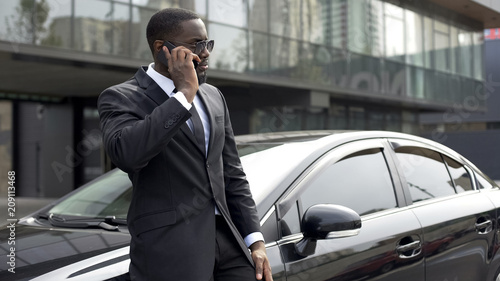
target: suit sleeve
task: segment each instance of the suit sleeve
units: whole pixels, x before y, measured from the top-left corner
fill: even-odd
[[[234,135],[230,119],[228,110],[223,97],[225,112],[224,127],[225,125],[225,143],[223,149],[223,156],[225,189],[227,205],[233,222],[238,229],[242,237],[246,237],[249,233],[260,232],[260,224],[255,203],[252,196],[246,176],[243,170],[236,146]]]
[[[190,113],[177,99],[169,98],[159,106],[145,95],[144,91],[138,87],[127,82],[107,89],[98,97],[98,107],[103,135],[104,148],[114,164],[127,173],[135,172],[145,167],[152,158],[159,154],[177,132],[182,124],[190,117]]]

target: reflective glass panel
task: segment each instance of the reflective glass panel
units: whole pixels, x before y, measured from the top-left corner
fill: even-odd
[[[304,2],[303,9],[303,17],[304,15],[306,20],[305,24],[306,26],[305,31],[303,34],[303,40],[315,43],[326,44],[327,32],[328,28],[327,27],[330,20],[327,16],[331,11],[331,1],[313,0]]]
[[[452,73],[458,73],[459,69],[458,68],[458,64],[457,62],[459,58],[458,57],[459,52],[458,47],[459,47],[458,40],[458,31],[456,27],[454,26],[450,26],[450,54],[451,58],[450,63],[450,69]]]
[[[465,30],[459,29],[458,39],[459,45],[459,56],[458,54],[459,62],[459,73],[468,77],[472,77],[472,34]]]
[[[36,44],[36,30],[32,21],[32,19],[35,13],[35,0],[31,1],[2,1],[2,5],[0,11],[0,17],[1,21],[0,28],[0,34],[1,38],[12,42]]]
[[[0,14],[0,39],[13,42],[26,43],[63,47],[67,48],[70,47],[71,37],[70,23],[71,17],[71,0],[50,0],[42,1],[38,0],[18,1],[7,1],[3,0],[1,5]]]
[[[146,59],[150,61],[153,60],[151,51],[146,38],[146,27],[150,19],[156,11],[147,8],[137,7],[132,7],[132,29],[131,34],[132,38],[131,43],[131,53],[132,57]]]
[[[407,78],[406,82],[407,88],[407,95],[411,97],[419,99],[423,99],[424,97],[424,71],[422,68],[416,67],[407,66],[406,71]]]
[[[74,34],[74,48],[81,51],[111,54],[128,55],[129,51],[129,6],[116,3],[92,0],[76,0],[75,5]]]
[[[450,69],[449,59],[450,37],[449,32],[448,25],[439,21],[435,20],[434,23],[434,41],[435,47],[434,51],[435,69],[442,71],[449,71]]]
[[[473,44],[473,60],[474,78],[479,79],[484,79],[483,50],[484,46],[483,43],[483,34],[480,32],[474,32],[473,34],[472,32]]]
[[[37,44],[51,46],[69,48],[71,47],[71,0],[65,0],[61,1],[57,0],[47,0],[44,11],[41,11],[45,17],[40,29],[41,29],[37,36]]]
[[[303,42],[301,47],[300,58],[300,62],[296,71],[301,71],[300,77],[308,81],[324,85],[331,85],[332,73],[331,74],[332,67],[332,63],[333,59],[332,54],[324,45],[319,45]]]
[[[348,30],[348,47],[351,51],[363,54],[378,56],[380,55],[378,47],[380,46],[382,38],[380,32],[377,30],[380,28],[379,23],[379,11],[380,5],[372,4],[371,0],[360,0],[358,1],[348,1],[348,22],[347,26]]]
[[[264,32],[268,32],[268,18],[270,15],[268,11],[268,0],[249,0],[249,28],[252,30]]]
[[[418,66],[424,66],[423,41],[424,32],[422,23],[422,16],[414,12],[409,10],[405,10],[405,14],[407,49],[407,63]]]
[[[349,62],[350,62],[350,77],[351,79],[350,84],[350,88],[363,91],[379,92],[380,84],[378,78],[375,74],[374,67],[379,63],[379,59],[369,56],[363,55],[351,54]]]
[[[300,38],[301,24],[301,20],[300,7],[301,1],[278,0],[269,1],[270,10],[270,14],[273,15],[270,19],[270,27],[271,33],[277,35],[296,39]]]
[[[178,7],[188,9],[196,12],[202,17],[206,17],[206,10],[207,0],[131,0],[132,4],[134,5],[146,7],[154,9],[155,11],[166,8],[173,7]],[[127,2],[130,0],[119,0],[122,2]]]
[[[433,28],[433,23],[432,19],[428,17],[424,17],[424,66],[428,68],[432,68],[433,66],[432,56],[433,54],[432,52],[434,48],[433,45],[433,33],[434,35]]]
[[[324,43],[325,33],[325,23],[326,18],[322,16],[324,9],[328,9],[329,5],[329,1],[313,0],[308,1],[302,1],[301,12],[302,10],[302,22],[301,26],[302,40],[309,42],[320,43]]]
[[[233,26],[242,27],[247,27],[247,1],[221,0],[210,0],[208,2],[209,20],[215,22],[228,24]]]
[[[393,60],[404,62],[405,48],[405,39],[404,28],[403,13],[403,9],[394,5],[387,3],[384,4],[385,14],[385,54],[386,58]]]
[[[397,96],[406,96],[406,71],[405,64],[398,62],[390,61],[386,61],[384,64],[383,74],[381,80],[381,85],[382,91],[390,95]]]
[[[217,24],[210,23],[208,27],[208,34],[209,38],[215,40],[215,45],[209,59],[209,66],[216,69],[240,72],[247,70],[248,66],[248,57],[247,33],[244,29],[235,28]]]
[[[254,32],[250,32],[249,45],[250,56],[249,59],[249,70],[257,72],[267,72],[269,69],[269,58],[271,55],[269,46],[270,46],[269,38],[267,34],[265,34]]]
[[[280,37],[271,36],[271,50],[274,50],[270,58],[271,68],[272,73],[280,76],[289,77],[301,77],[301,72],[299,66],[299,44],[297,41]]]

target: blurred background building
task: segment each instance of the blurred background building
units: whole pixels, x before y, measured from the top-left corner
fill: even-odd
[[[336,129],[391,130],[427,136],[450,145],[457,132],[475,135],[496,136],[497,144],[500,127],[498,92],[500,77],[491,74],[499,69],[487,68],[489,50],[484,40],[484,29],[500,27],[500,2],[493,0],[408,0],[392,1],[370,0],[59,0],[0,0],[0,154],[1,159],[0,192],[5,193],[7,170],[17,171],[17,196],[58,197],[103,173],[110,165],[102,150],[96,105],[97,97],[103,89],[130,78],[138,67],[151,62],[151,54],[145,38],[145,28],[150,17],[159,9],[170,7],[183,7],[197,12],[205,21],[209,37],[215,40],[215,47],[210,57],[209,82],[219,87],[226,96],[236,134],[295,130]],[[491,176],[500,179],[498,158],[493,173],[482,167]]]

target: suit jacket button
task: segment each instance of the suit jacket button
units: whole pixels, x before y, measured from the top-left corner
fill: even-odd
[[[210,166],[208,160],[206,163],[206,168],[209,168]]]

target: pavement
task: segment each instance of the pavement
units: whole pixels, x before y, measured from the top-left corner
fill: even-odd
[[[0,227],[8,223],[7,219],[19,219],[34,212],[52,202],[56,200],[56,198],[45,198],[23,197],[13,197],[14,199],[15,207],[12,203],[9,207],[9,202],[7,197],[0,197]],[[13,217],[9,216],[11,212],[15,215]],[[13,206],[16,209],[9,209]]]

